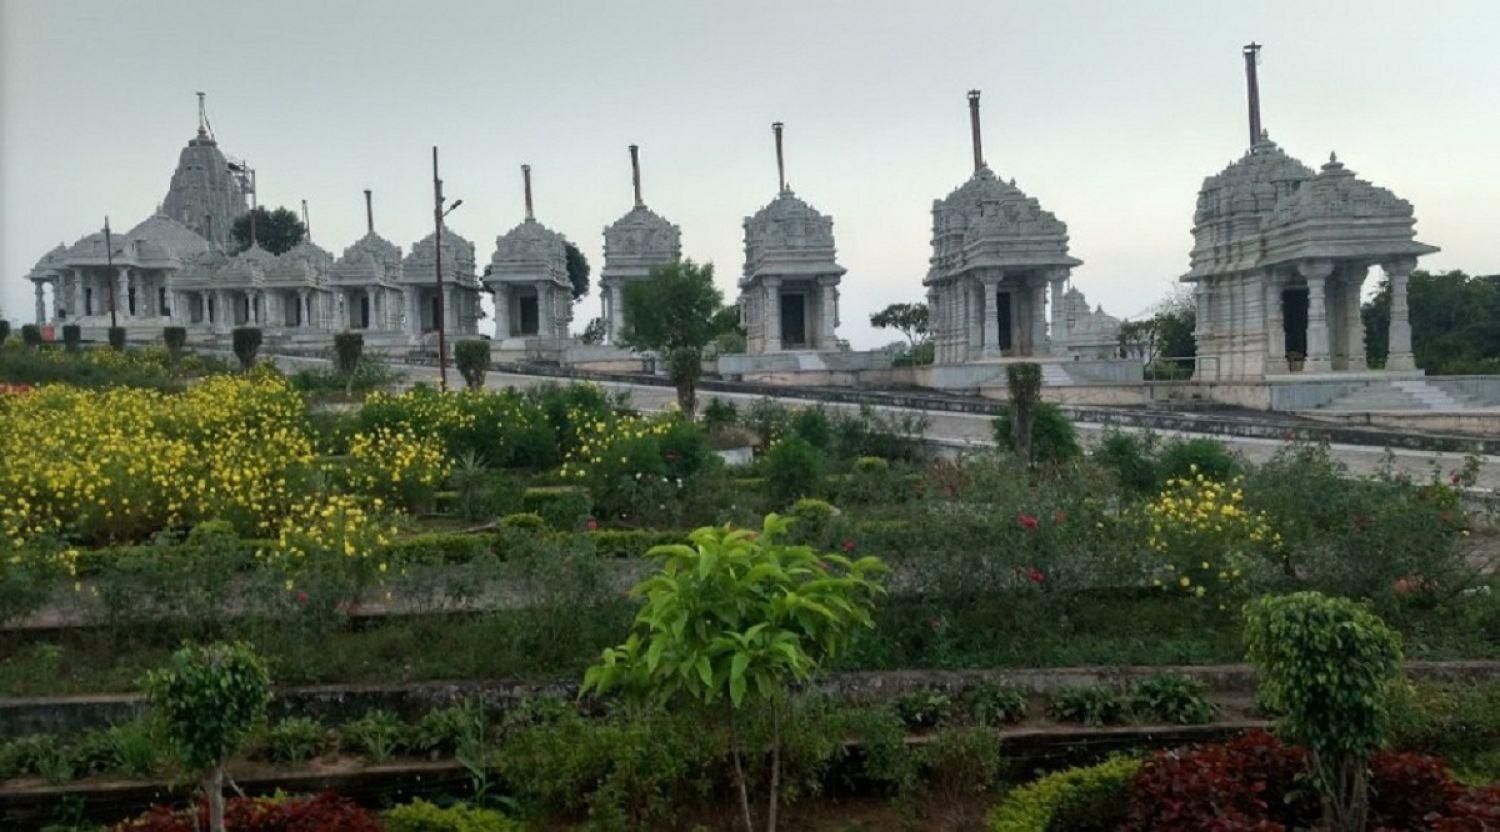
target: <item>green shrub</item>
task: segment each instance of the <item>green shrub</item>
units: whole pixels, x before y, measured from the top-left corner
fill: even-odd
[[[387,711],[376,709],[367,712],[357,719],[344,724],[338,728],[339,744],[342,749],[365,756],[375,763],[385,762],[400,748],[405,731],[404,726],[395,715]]]
[[[951,720],[955,704],[947,694],[937,691],[928,690],[911,692],[898,697],[893,703],[893,710],[906,726],[917,729],[932,729],[946,724]]]
[[[490,342],[482,339],[463,339],[454,344],[455,364],[469,389],[478,391],[483,388],[485,377],[490,365]]]
[[[1082,451],[1072,424],[1057,406],[1049,403],[1039,402],[1034,405],[1034,412],[1031,436],[1031,453],[1033,461],[1038,464],[1058,464],[1082,457]],[[1011,409],[1005,409],[993,422],[994,436],[997,444],[1014,452],[1016,448],[1013,441],[1012,414]]]
[[[43,341],[41,328],[34,324],[24,324],[21,328],[21,336],[23,344],[28,347],[34,349],[38,348],[42,345]]]
[[[3,347],[5,343],[8,339],[11,333],[11,325],[9,321],[0,317],[0,347]]]
[[[388,543],[383,552],[386,561],[393,564],[432,564],[463,564],[481,560],[495,554],[496,538],[491,534],[429,533],[398,538]]]
[[[1115,758],[1096,765],[1069,769],[1049,775],[1011,792],[995,807],[988,819],[987,832],[1101,832],[1115,829],[1125,820],[1128,807],[1130,783],[1140,769],[1140,761],[1127,758]]]
[[[1229,482],[1242,471],[1240,461],[1222,442],[1208,438],[1172,438],[1164,444],[1158,457],[1157,468],[1161,479],[1190,478],[1201,473],[1207,478],[1222,483]]]
[[[1047,712],[1056,720],[1079,723],[1091,727],[1100,727],[1117,723],[1123,720],[1125,709],[1120,694],[1112,686],[1102,684],[1063,687],[1056,690],[1051,694]]]
[[[942,729],[916,751],[916,767],[929,789],[939,794],[958,796],[984,793],[998,781],[1002,768],[1001,742],[993,732],[985,728]]]
[[[263,340],[262,331],[257,327],[238,327],[233,330],[232,335],[233,351],[240,363],[241,369],[247,371],[254,366],[259,354]]]
[[[57,737],[49,734],[35,734],[20,737],[0,745],[0,780],[29,776],[37,776],[50,783],[62,783],[73,779],[76,771],[74,761]]]
[[[712,431],[719,430],[734,424],[739,420],[739,414],[737,408],[732,401],[717,397],[710,399],[702,414],[702,419],[705,429]]]
[[[802,439],[815,448],[824,452],[831,450],[833,442],[832,427],[827,412],[819,405],[796,409],[790,420],[790,433]]]
[[[363,354],[364,343],[362,334],[351,332],[343,332],[334,334],[334,366],[337,373],[345,380],[346,392],[352,388],[355,375],[360,365]]]
[[[434,709],[426,713],[417,724],[409,727],[404,745],[419,753],[426,754],[434,758],[477,749],[485,742],[488,729],[488,721],[482,703],[473,701]]]
[[[72,324],[63,326],[62,332],[65,349],[69,352],[77,352],[81,347],[81,326]]]
[[[557,488],[529,488],[522,494],[521,511],[541,516],[548,527],[569,531],[578,529],[589,516],[593,509],[592,503],[587,493],[576,488],[561,487]]]
[[[827,502],[818,498],[806,497],[797,500],[788,511],[788,516],[795,520],[790,531],[792,539],[820,549],[829,547],[831,543],[830,537],[835,519],[839,514],[839,510]]]
[[[501,471],[493,471],[485,465],[483,459],[469,449],[455,461],[451,480],[456,492],[455,510],[464,519],[476,522],[488,520],[521,510],[524,488],[517,480]]]
[[[179,326],[171,326],[163,328],[163,340],[169,359],[169,365],[175,368],[180,362],[187,341],[187,331],[185,327]]]
[[[109,346],[117,352],[122,352],[126,349],[127,333],[126,328],[115,326],[109,328],[107,336]]]
[[[267,761],[285,763],[298,763],[326,754],[336,746],[335,735],[319,720],[306,717],[287,717],[265,728],[255,742],[254,756]]]
[[[145,719],[136,719],[101,730],[89,732],[82,737],[74,750],[74,759],[85,772],[111,772],[137,779],[145,779],[158,773],[165,761],[160,746],[159,726]]]
[[[500,811],[459,805],[442,808],[415,797],[412,802],[394,807],[384,814],[386,832],[522,832],[523,826],[507,818]]]
[[[963,702],[970,720],[975,724],[992,727],[1016,723],[1025,718],[1028,708],[1027,696],[1020,689],[1010,686],[1002,686],[982,680],[966,689],[963,696]]]
[[[545,530],[548,526],[546,520],[539,514],[532,512],[522,512],[506,515],[500,519],[499,526],[503,529],[511,529],[537,531]]]
[[[1418,683],[1397,686],[1392,692],[1390,705],[1391,725],[1388,747],[1444,757],[1458,770],[1483,767],[1486,757],[1493,758],[1500,746],[1500,681],[1454,681],[1438,683]]]
[[[801,497],[816,496],[823,492],[824,469],[825,465],[822,454],[808,441],[798,436],[787,436],[772,446],[764,461],[764,471],[767,490],[775,504],[784,506]]]
[[[888,473],[890,469],[890,462],[882,457],[862,456],[855,460],[853,468],[854,473],[872,475]]]
[[[1141,680],[1131,688],[1131,710],[1137,717],[1158,719],[1165,722],[1177,724],[1201,724],[1211,721],[1217,708],[1208,699],[1208,685],[1201,680],[1180,674],[1164,673]]]
[[[626,530],[603,529],[596,531],[588,532],[587,536],[594,544],[597,558],[608,559],[644,558],[649,550],[656,546],[686,543],[687,539],[687,531],[665,531],[630,529]]]
[[[1133,434],[1110,428],[1104,434],[1091,453],[1090,458],[1094,463],[1112,472],[1121,487],[1133,494],[1154,496],[1158,492],[1161,479],[1153,450],[1154,438],[1152,434]]]

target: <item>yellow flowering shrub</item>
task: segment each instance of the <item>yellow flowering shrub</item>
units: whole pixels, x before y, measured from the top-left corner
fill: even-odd
[[[1154,586],[1196,598],[1207,598],[1222,605],[1242,586],[1246,572],[1282,563],[1284,544],[1264,513],[1246,510],[1239,479],[1223,484],[1202,476],[1193,466],[1188,477],[1168,480],[1161,493],[1133,516],[1139,534],[1143,535],[1148,560],[1147,569]]]
[[[408,509],[429,507],[436,491],[448,478],[451,472],[451,465],[442,440],[433,434],[420,436],[407,428],[378,427],[372,431],[355,434],[350,441],[349,486],[357,493],[380,497]]]
[[[322,499],[311,499],[298,505],[281,523],[277,533],[275,545],[260,552],[262,559],[278,562],[293,569],[321,558],[347,559],[370,563],[387,547],[398,531],[396,523],[384,513],[384,502],[378,498],[368,501],[348,495],[335,494]],[[384,572],[377,563],[375,571]]]
[[[272,372],[238,376],[213,376],[179,394],[127,388],[87,390],[61,385],[45,386],[27,394],[0,396],[0,460],[0,533],[15,543],[59,532],[92,544],[141,540],[157,531],[217,519],[229,520],[242,535],[268,534],[296,500],[296,471],[314,458],[302,399]]]
[[[634,415],[601,415],[590,422],[576,423],[577,445],[566,454],[558,474],[563,478],[584,481],[600,471],[618,471],[630,474],[646,472],[655,473],[661,466],[655,445],[641,442],[650,438],[663,436],[671,430],[678,418],[671,416],[645,417]]]
[[[515,391],[463,391],[443,393],[420,387],[397,394],[376,392],[367,398],[360,411],[359,425],[362,431],[372,432],[382,428],[409,431],[418,435],[441,437],[450,458],[456,459],[471,455],[494,467],[546,468],[556,464],[558,456],[557,433],[540,408]]]

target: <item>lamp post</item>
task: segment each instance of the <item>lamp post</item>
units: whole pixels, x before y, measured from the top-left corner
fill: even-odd
[[[453,205],[444,210],[443,204],[445,199],[442,192],[442,181],[439,176],[438,159],[438,147],[433,145],[432,152],[435,231],[434,237],[435,275],[436,294],[434,306],[438,339],[438,356],[440,375],[440,390],[446,392],[448,388],[447,377],[447,348],[445,328],[446,307],[444,295],[442,264],[442,232],[444,218],[462,204],[462,199],[455,201]]]
[[[116,290],[115,286],[116,280],[113,269],[112,260],[113,251],[112,246],[112,236],[108,217],[106,214],[104,228],[106,246],[107,274],[106,282],[109,289],[109,298],[111,329],[117,328],[116,309]]]

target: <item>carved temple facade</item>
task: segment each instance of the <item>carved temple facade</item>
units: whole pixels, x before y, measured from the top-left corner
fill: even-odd
[[[604,244],[604,263],[600,275],[602,313],[607,343],[617,344],[626,320],[625,295],[629,284],[648,279],[653,268],[679,261],[682,255],[680,228],[647,207],[641,195],[638,145],[630,145],[635,201],[631,210],[603,230]]]

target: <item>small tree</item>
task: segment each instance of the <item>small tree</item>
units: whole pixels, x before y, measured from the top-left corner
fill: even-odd
[[[581,251],[572,242],[567,242],[565,246],[566,268],[571,287],[571,295],[575,301],[587,294],[590,284],[589,278],[591,270],[590,264]]]
[[[179,365],[186,342],[187,334],[185,327],[178,326],[164,327],[163,334],[163,340],[167,351],[169,364],[174,370]]]
[[[233,350],[241,365],[242,370],[249,371],[255,364],[262,344],[263,338],[261,329],[256,327],[238,327],[233,330],[232,335]]]
[[[251,730],[263,719],[270,696],[269,674],[261,660],[247,644],[236,643],[185,647],[175,652],[164,668],[149,673],[145,681],[146,696],[164,718],[166,736],[190,773],[198,777],[209,806],[209,831],[224,832],[224,762],[241,748]]]
[[[476,391],[483,388],[486,374],[489,368],[491,355],[489,342],[478,339],[467,339],[455,343],[455,363],[468,388]]]
[[[727,527],[698,529],[690,535],[691,545],[659,546],[648,553],[660,562],[659,572],[635,587],[634,594],[646,599],[624,644],[604,651],[600,663],[586,671],[582,691],[601,693],[623,686],[663,704],[684,699],[711,709],[721,707],[729,724],[736,782],[745,832],[754,830],[738,727],[744,709],[755,705],[769,709],[771,728],[769,795],[765,829],[776,830],[780,780],[780,719],[789,685],[809,681],[827,660],[841,653],[859,627],[872,627],[874,599],[885,592],[879,578],[887,568],[872,556],[856,560],[781,543],[790,521],[773,514],[765,518],[762,532]]]
[[[363,349],[363,334],[350,332],[335,333],[334,340],[334,358],[336,372],[344,378],[346,385],[346,394],[351,393],[355,375],[359,368],[361,361]]]
[[[291,249],[306,238],[306,228],[296,213],[284,207],[269,210],[263,206],[259,206],[234,220],[231,230],[237,252],[248,249],[251,244],[251,213],[255,214],[255,243],[272,254],[279,255]]]
[[[4,344],[8,339],[11,333],[11,325],[9,321],[0,317],[0,347],[3,347]]]
[[[605,322],[602,317],[596,317],[589,320],[580,336],[580,340],[586,344],[602,344],[606,338],[607,330]]]
[[[915,348],[919,339],[925,336],[929,321],[929,312],[927,304],[895,303],[871,315],[870,324],[878,329],[893,328],[901,332],[907,339],[910,347]]]
[[[651,268],[649,279],[630,284],[626,289],[626,320],[621,339],[624,344],[643,350],[657,350],[662,352],[677,392],[680,409],[686,418],[692,418],[696,405],[696,392],[704,349],[718,334],[734,327],[733,309],[724,309],[721,292],[713,284],[713,264],[697,265],[690,259]]]
[[[21,328],[21,337],[23,344],[30,348],[35,349],[39,348],[43,342],[42,333],[40,327],[34,324],[24,324]]]
[[[1032,459],[1031,442],[1036,405],[1040,399],[1042,380],[1040,366],[1033,362],[1007,365],[1007,386],[1011,407],[1011,446],[1019,457],[1029,463]]]
[[[1312,773],[1322,793],[1325,822],[1334,832],[1356,832],[1365,829],[1368,805],[1366,761],[1387,736],[1387,689],[1400,676],[1402,655],[1400,638],[1382,620],[1352,600],[1326,597],[1317,592],[1301,592],[1278,597],[1263,597],[1245,605],[1245,639],[1248,655],[1259,675],[1261,697],[1279,717],[1278,728],[1288,739],[1309,749]]]
[[[62,329],[63,339],[65,350],[69,352],[77,352],[81,347],[81,327],[78,325],[65,325]]]
[[[108,329],[107,337],[109,346],[117,352],[122,352],[126,349],[127,335],[127,331],[124,327],[114,326]]]

